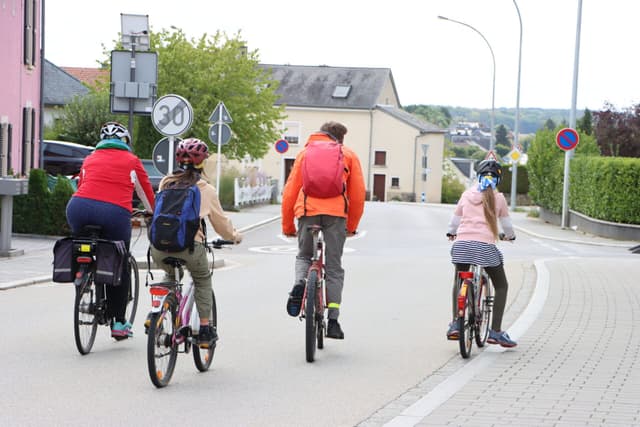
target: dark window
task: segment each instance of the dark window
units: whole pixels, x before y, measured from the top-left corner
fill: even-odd
[[[36,0],[25,0],[24,5],[24,65],[33,66],[35,65],[36,49],[36,33],[35,29],[36,19]]]
[[[399,177],[392,177],[391,180],[391,186],[394,187],[399,187]]]
[[[374,165],[381,166],[385,166],[386,164],[386,152],[384,151],[375,151],[375,156]]]

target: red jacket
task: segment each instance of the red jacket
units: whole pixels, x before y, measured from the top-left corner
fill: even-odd
[[[132,153],[126,150],[114,148],[97,149],[84,160],[79,176],[78,189],[74,196],[96,200],[114,204],[122,207],[131,212],[133,191],[136,191],[146,210],[153,211],[155,197],[151,183],[140,159]]]
[[[282,203],[282,230],[284,235],[293,235],[296,231],[294,219],[303,216],[327,215],[345,217],[347,230],[351,232],[356,231],[364,209],[365,193],[365,184],[360,162],[356,154],[349,148],[343,145],[343,151],[345,170],[346,193],[332,198],[316,198],[309,196],[305,197],[302,188],[303,179],[301,165],[304,160],[305,150],[301,151],[297,156],[290,174],[284,187]],[[314,133],[309,138],[306,145],[313,140],[323,140],[332,141],[330,137],[324,133]],[[345,196],[346,198],[347,208],[345,213]]]

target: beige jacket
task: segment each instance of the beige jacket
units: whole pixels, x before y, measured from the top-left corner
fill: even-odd
[[[231,220],[227,216],[223,210],[218,197],[215,187],[208,183],[204,179],[200,179],[197,183],[198,188],[200,189],[201,195],[200,218],[208,218],[216,233],[226,240],[230,240],[239,243],[242,239],[241,234],[235,230]],[[204,234],[201,228],[194,239],[199,242],[204,242]],[[161,191],[164,187],[166,177],[161,180],[159,187]]]

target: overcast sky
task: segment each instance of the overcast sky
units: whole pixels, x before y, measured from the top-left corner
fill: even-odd
[[[207,0],[112,0],[90,3],[85,0],[46,0],[45,31],[45,57],[58,66],[95,67],[102,56],[102,44],[111,49],[121,30],[121,13],[148,15],[151,31],[177,26],[191,38],[221,30],[232,36],[240,31],[250,50],[258,50],[260,62],[267,64],[316,65],[390,68],[402,105],[429,104],[491,109],[493,68],[489,49],[479,34],[462,25],[438,19],[440,15],[466,23],[484,35],[493,49],[495,60],[495,107],[515,107],[517,100],[519,33],[518,15],[513,0],[409,0],[385,1],[325,0],[321,2],[242,0],[215,1]],[[640,102],[640,74],[637,30],[640,17],[640,0],[583,0],[577,98],[577,109],[600,110],[606,101],[622,109]],[[520,93],[520,107],[571,108],[576,38],[578,0],[516,0],[520,10],[523,34]]]

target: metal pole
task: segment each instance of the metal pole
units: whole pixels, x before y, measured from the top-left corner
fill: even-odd
[[[219,108],[219,116],[217,121],[215,125],[218,127],[217,150],[217,164],[216,189],[219,195],[221,191],[220,188],[221,163],[221,152],[222,140],[221,136],[222,132],[222,126],[221,126],[223,118],[222,117],[222,112],[223,108]]]
[[[472,26],[463,22],[452,19],[442,16],[438,16],[438,19],[446,20],[452,22],[465,26],[471,29],[481,36],[487,45],[490,51],[492,59],[493,66],[492,89],[492,102],[490,124],[491,128],[490,139],[490,150],[494,152],[495,146],[495,89],[496,69],[495,58],[493,50],[490,44],[483,34],[478,30]]]
[[[582,0],[578,0],[577,20],[576,31],[576,36],[574,56],[574,68],[572,94],[572,103],[570,112],[569,125],[570,128],[575,129],[576,121],[577,86],[578,82],[579,59],[580,41]],[[575,149],[565,152],[564,167],[563,197],[562,218],[562,228],[566,228],[569,227],[568,205],[570,160],[573,155]]]
[[[136,62],[135,55],[136,37],[138,36],[131,34],[132,46],[130,68],[130,78],[131,82],[135,83],[135,76]],[[129,98],[129,109],[128,128],[131,140],[130,141],[132,152],[133,150],[133,124],[134,116],[134,98]]]
[[[518,71],[517,82],[516,113],[514,128],[514,148],[519,150],[519,131],[520,109],[520,84],[521,74],[522,42],[523,32],[521,15],[516,0],[513,0],[518,15],[520,32],[519,39]],[[518,161],[512,161],[512,178],[511,191],[510,210],[514,211],[516,207],[517,191],[517,173]]]

